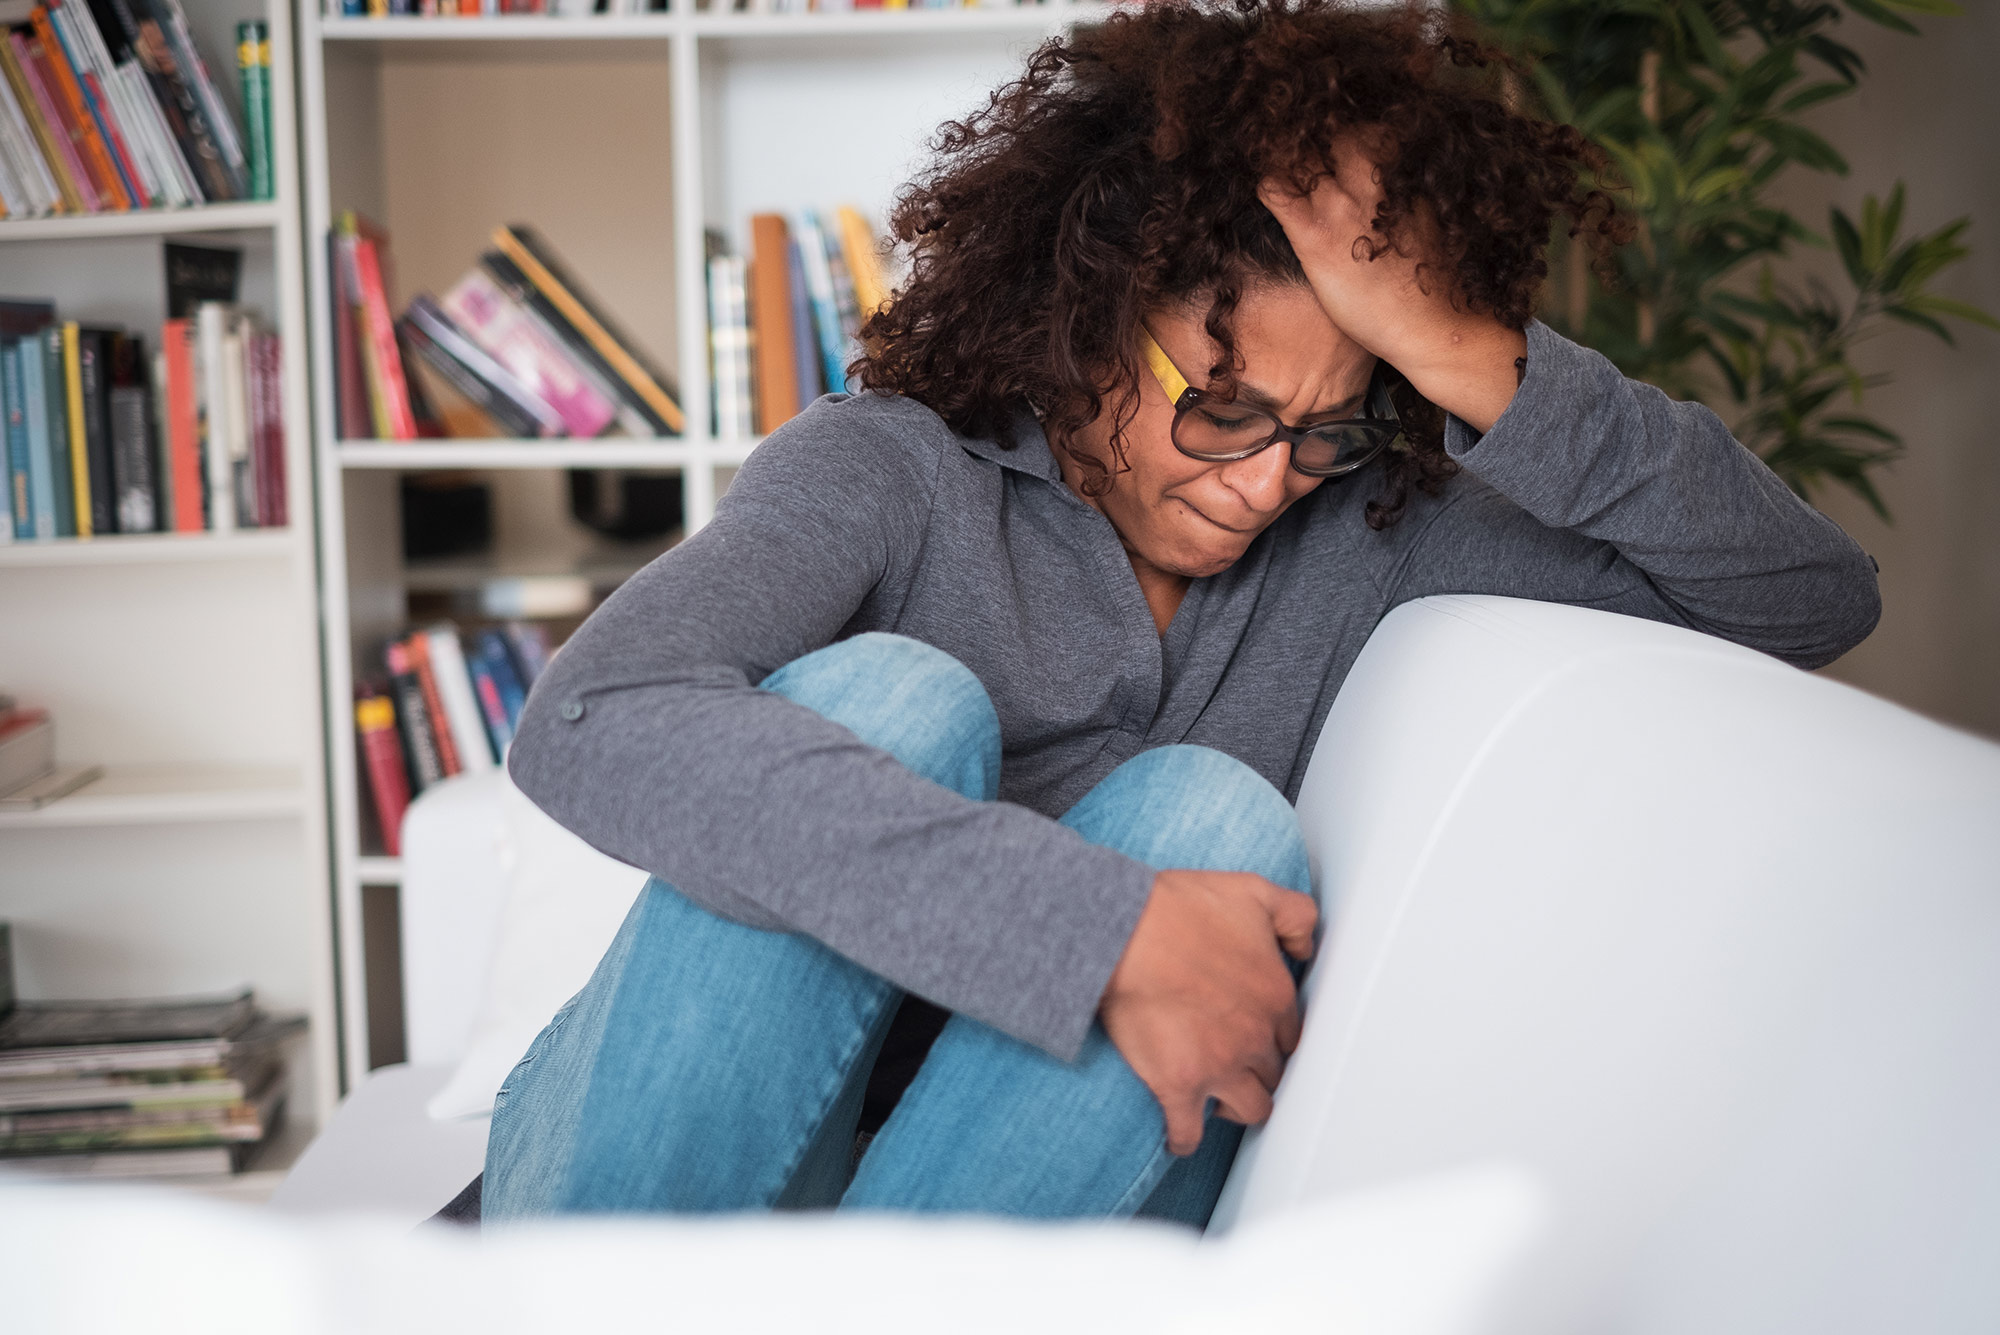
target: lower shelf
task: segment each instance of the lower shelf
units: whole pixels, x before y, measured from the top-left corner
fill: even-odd
[[[35,811],[0,811],[0,830],[295,818],[305,810],[305,791],[296,767],[233,765],[107,766],[102,777],[73,793]]]

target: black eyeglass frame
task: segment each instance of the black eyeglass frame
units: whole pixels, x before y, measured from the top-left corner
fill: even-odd
[[[1369,464],[1383,452],[1402,430],[1379,371],[1371,383],[1365,402],[1372,408],[1377,405],[1388,406],[1388,416],[1371,416],[1314,423],[1305,427],[1292,427],[1269,411],[1248,403],[1228,402],[1229,407],[1261,417],[1272,423],[1272,430],[1262,441],[1245,449],[1223,453],[1197,452],[1181,442],[1181,425],[1189,412],[1204,402],[1226,402],[1189,385],[1174,402],[1175,415],[1169,432],[1176,449],[1186,456],[1204,462],[1232,462],[1253,456],[1281,440],[1293,446],[1289,465],[1296,472],[1319,479],[1345,476]],[[1322,470],[1301,464],[1298,447],[1307,437],[1335,429],[1360,430],[1375,438],[1373,443],[1352,457]]]

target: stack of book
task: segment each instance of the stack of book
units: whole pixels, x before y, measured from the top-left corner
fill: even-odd
[[[335,282],[333,339],[340,434],[349,439],[593,437],[609,433],[646,437],[681,433],[685,424],[672,381],[584,289],[546,240],[526,225],[502,226],[492,233],[493,248],[441,298],[418,294],[399,320],[390,315],[387,239],[381,230],[349,211],[330,237],[330,263]]]
[[[0,689],[0,811],[34,810],[70,793],[101,776],[101,766],[57,768],[54,723],[47,710],[22,705],[9,693]]]
[[[829,218],[808,210],[789,218],[771,212],[750,219],[751,253],[747,259],[723,253],[719,236],[711,233],[708,263],[713,411],[716,434],[725,438],[745,438],[773,430],[825,391],[848,389],[846,369],[860,350],[857,335],[865,313],[872,313],[886,297],[877,238],[865,218],[852,207],[841,207]]]
[[[0,201],[7,217],[26,218],[273,198],[269,26],[261,20],[237,24],[237,61],[243,125],[212,77],[192,37],[180,0],[47,0],[28,9],[15,2],[1,6],[7,27],[0,54]]]
[[[264,1015],[247,989],[231,996],[147,1001],[19,1003],[0,1020],[0,1169],[104,1177],[207,1175],[239,1171],[282,1122],[288,1087],[283,1048],[305,1028],[303,1017]]]
[[[456,626],[445,621],[390,642],[383,653],[387,676],[365,685],[356,693],[355,722],[363,766],[386,852],[399,857],[401,820],[413,796],[454,774],[487,772],[503,761],[529,689],[553,653],[545,631],[532,623],[512,622],[462,638]]]
[[[59,319],[51,302],[0,301],[0,401],[4,401],[7,485],[0,501],[0,543],[154,532],[227,532],[239,528],[284,527],[288,521],[281,341],[246,310],[225,301],[194,302],[185,317],[165,320],[151,358],[139,334]]]

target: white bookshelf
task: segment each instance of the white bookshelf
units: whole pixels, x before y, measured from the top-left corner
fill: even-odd
[[[712,516],[717,494],[756,441],[715,439],[709,428],[703,228],[720,228],[742,254],[751,211],[858,204],[877,225],[941,120],[974,109],[1043,37],[1103,11],[1095,4],[1062,1],[1018,6],[773,15],[694,8],[623,17],[365,18],[301,16],[300,97],[316,394],[313,410],[319,482],[332,835],[347,1078],[368,1068],[368,979],[388,976],[362,952],[364,888],[398,885],[399,863],[361,842],[365,802],[348,718],[357,674],[378,674],[382,640],[402,628],[409,595],[428,578],[400,560],[397,480],[404,472],[455,468],[484,472],[495,481],[497,566],[560,577],[584,560],[549,513],[540,524],[521,518],[537,504],[554,511],[564,468],[659,468],[681,473],[688,533]],[[344,208],[356,208],[388,226],[397,268],[393,303],[446,286],[474,263],[491,226],[519,220],[535,224],[657,360],[675,370],[690,429],[674,440],[376,442],[335,439],[324,233]]]
[[[303,251],[300,223],[292,9],[287,0],[183,0],[197,41],[217,82],[235,86],[234,24],[263,17],[271,28],[274,201],[0,222],[0,289],[10,297],[54,299],[60,318],[126,326],[156,349],[166,304],[160,246],[167,238],[216,243],[244,251],[241,298],[283,335],[289,528],[220,535],[150,534],[0,545],[0,685],[54,713],[60,764],[104,766],[104,777],[41,810],[0,812],[0,918],[12,923],[17,981],[22,997],[152,996],[253,985],[267,1007],[306,1012],[310,1027],[293,1069],[293,1140],[324,1119],[337,1099],[339,1052],[327,825]],[[259,1161],[271,1173],[294,1152],[276,1146]]]

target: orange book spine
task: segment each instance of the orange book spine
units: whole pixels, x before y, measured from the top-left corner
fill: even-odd
[[[385,289],[377,248],[372,239],[362,236],[354,241],[363,335],[375,374],[375,387],[383,398],[377,407],[385,422],[388,439],[413,440],[418,436]]]
[[[751,217],[752,247],[750,270],[751,321],[754,334],[756,404],[759,431],[769,433],[800,411],[795,335],[793,330],[790,285],[790,235],[783,215],[766,213]]]
[[[404,643],[411,667],[416,675],[434,726],[437,746],[444,774],[448,777],[460,773],[464,767],[458,754],[438,687],[426,637],[421,632],[408,636]]]
[[[96,188],[109,210],[126,211],[133,206],[109,150],[98,130],[45,7],[37,6],[31,14],[31,23],[41,45],[43,55],[75,143]]]
[[[170,518],[173,532],[203,532],[205,525],[202,497],[205,474],[202,467],[199,418],[196,400],[192,321],[172,318],[162,325],[162,348],[166,365],[165,406],[168,446],[167,468],[172,480],[174,511]]]

